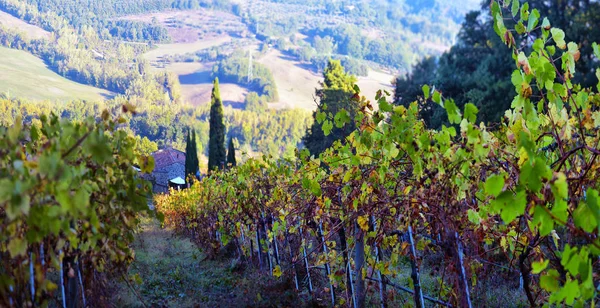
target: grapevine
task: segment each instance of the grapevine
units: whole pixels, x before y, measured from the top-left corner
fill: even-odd
[[[130,246],[138,221],[138,213],[148,209],[149,184],[142,180],[133,166],[138,164],[145,173],[153,170],[153,159],[134,154],[135,139],[118,127],[125,121],[125,113],[113,120],[107,110],[100,119],[90,118],[83,122],[70,122],[53,115],[40,117],[38,124],[23,124],[19,118],[11,128],[0,128],[0,264],[0,306],[46,306],[53,301],[61,306],[71,306],[82,301],[84,305],[101,306],[104,284],[102,273],[123,273],[135,256]]]
[[[425,85],[422,100],[407,107],[390,105],[387,93],[380,92],[376,98],[378,108],[358,95],[362,109],[355,119],[357,130],[318,157],[309,157],[306,151],[299,152],[296,160],[251,159],[226,173],[215,173],[186,190],[156,199],[158,210],[165,215],[167,223],[213,252],[230,243],[238,247],[241,256],[255,258],[275,276],[306,277],[309,291],[313,292],[313,283],[331,292],[332,303],[363,307],[366,302],[366,281],[375,279],[383,283],[396,275],[400,258],[407,256],[413,261],[413,284],[418,285],[419,260],[413,244],[403,245],[406,233],[425,240],[426,245],[416,245],[420,254],[430,251],[443,255],[446,277],[441,279],[441,290],[448,290],[443,299],[432,299],[451,306],[471,307],[471,285],[486,263],[498,263],[518,273],[523,280],[523,290],[531,307],[545,304],[585,306],[594,304],[598,299],[600,260],[598,176],[600,147],[600,97],[595,89],[585,89],[572,82],[580,52],[576,42],[565,42],[565,34],[525,3],[514,1],[492,1],[491,8],[495,30],[512,51],[516,69],[511,78],[516,94],[502,124],[492,129],[477,121],[478,107],[467,103],[461,111],[451,99]],[[438,104],[446,110],[449,124],[436,131],[427,128],[419,116],[419,108],[432,103]],[[317,281],[309,266],[328,268],[325,281]],[[346,124],[343,117],[335,117],[322,127],[327,135],[333,123],[339,128]],[[425,297],[414,287],[415,303],[421,307]],[[288,258],[278,251],[280,246],[290,251]],[[600,48],[594,43],[595,56],[600,59]],[[385,306],[386,294],[382,291],[381,302]],[[373,279],[373,272],[383,278]]]

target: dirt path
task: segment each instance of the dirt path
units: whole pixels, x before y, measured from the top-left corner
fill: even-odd
[[[134,244],[136,259],[132,265],[128,274],[139,283],[131,283],[137,291],[133,291],[121,281],[119,290],[113,297],[112,301],[115,307],[144,307],[144,303],[149,307],[283,307],[296,306],[297,298],[294,291],[289,291],[284,282],[273,280],[268,274],[256,272],[254,268],[248,267],[243,271],[236,267],[233,259],[225,258],[218,260],[203,260],[205,257],[197,247],[187,239],[176,235],[170,230],[161,228],[157,221],[146,219],[142,224],[142,229]]]

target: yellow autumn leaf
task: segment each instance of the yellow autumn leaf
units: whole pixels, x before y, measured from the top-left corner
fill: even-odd
[[[279,265],[276,265],[274,269],[273,270],[273,276],[277,278],[279,278],[282,274],[282,273],[281,269]]]
[[[368,223],[368,218],[365,214],[364,216],[359,216],[357,220],[358,223],[360,228],[364,231],[368,231],[369,228]]]

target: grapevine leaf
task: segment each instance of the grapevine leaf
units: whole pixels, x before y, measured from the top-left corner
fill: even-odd
[[[533,274],[537,274],[541,273],[544,269],[546,269],[549,263],[549,260],[543,260],[541,261],[536,261],[532,263],[532,272]]]
[[[520,1],[518,0],[513,0],[512,3],[511,9],[511,13],[515,18],[518,15],[520,7]]]
[[[475,105],[471,103],[466,103],[464,109],[465,117],[470,123],[474,123],[476,122],[477,114],[479,110],[478,109]]]
[[[8,250],[12,258],[16,257],[25,255],[25,254],[27,250],[27,242],[25,239],[17,238],[13,238],[8,244]]]
[[[423,85],[422,89],[424,97],[426,100],[429,99],[430,95],[430,87],[427,85]]]
[[[594,231],[598,226],[598,222],[593,212],[586,202],[581,202],[577,208],[573,213],[574,222],[576,226],[580,227],[582,229],[586,232],[590,233]]]
[[[564,49],[566,48],[566,43],[564,39],[565,38],[565,34],[563,30],[556,28],[551,28],[552,37],[556,44],[559,48]]]
[[[591,188],[588,188],[585,195],[586,199],[586,203],[589,208],[596,219],[596,223],[600,223],[600,197],[598,191]]]
[[[551,269],[545,274],[540,277],[540,286],[545,290],[549,292],[555,292],[559,290],[559,285],[558,283],[560,276],[557,270]]]
[[[273,276],[277,278],[278,278],[282,275],[282,271],[280,265],[276,265],[273,269]]]
[[[350,118],[347,111],[344,109],[342,109],[338,112],[337,112],[334,118],[335,125],[337,128],[341,128],[345,125],[350,122]]]
[[[530,14],[528,19],[527,32],[531,32],[537,25],[539,21],[540,15],[539,11],[537,9],[533,9]]]
[[[547,31],[551,29],[551,25],[549,19],[546,17],[545,16],[542,22],[542,28]]]
[[[329,120],[325,120],[322,127],[323,131],[325,136],[329,136],[333,127],[333,123]]]
[[[368,216],[364,215],[363,216],[359,216],[357,219],[357,222],[359,226],[362,230],[366,232],[369,228],[368,223]]]
[[[448,117],[450,123],[455,124],[459,124],[461,121],[461,116],[460,111],[452,99],[449,99],[444,102],[444,108],[446,109]]]
[[[433,101],[438,104],[441,104],[441,95],[439,91],[434,91],[432,98]]]
[[[510,191],[503,191],[497,198],[491,202],[491,206],[496,212],[500,212],[502,220],[507,224],[513,221],[518,216],[523,214],[526,206],[526,196],[525,191],[520,191],[515,195]]]
[[[531,159],[522,166],[521,172],[519,178],[519,182],[523,185],[529,189],[534,192],[539,192],[542,187],[542,179],[549,179],[552,173],[551,169],[549,168],[544,160],[540,158],[535,159]]]
[[[504,180],[505,182],[504,176],[495,174],[489,177],[484,184],[485,192],[489,195],[496,197],[501,193],[504,186]]]
[[[554,221],[551,215],[543,207],[538,205],[534,210],[534,217],[533,222],[539,227],[540,235],[545,236],[551,233],[554,228]]]

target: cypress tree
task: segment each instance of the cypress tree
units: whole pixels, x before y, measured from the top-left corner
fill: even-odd
[[[188,132],[186,138],[185,162],[185,175],[186,181],[191,172],[192,174],[193,158],[192,147],[191,134],[190,130],[188,128]]]
[[[211,96],[211,104],[209,124],[210,125],[209,136],[209,153],[208,168],[209,172],[222,167],[226,160],[226,154],[224,142],[225,138],[225,126],[223,120],[223,107],[220,95],[218,78],[216,78],[213,83],[213,88]]]
[[[193,130],[192,131],[192,136],[191,145],[192,159],[193,165],[191,166],[192,168],[193,174],[195,177],[199,169],[199,163],[197,150],[196,135],[195,129]]]
[[[232,138],[230,138],[228,147],[227,160],[227,165],[235,168],[236,164],[235,150]]]

